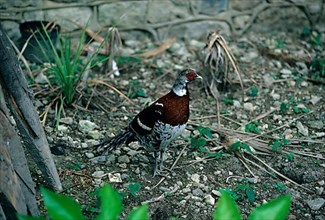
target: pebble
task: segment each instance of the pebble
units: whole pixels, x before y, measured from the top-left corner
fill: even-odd
[[[301,83],[302,88],[303,87],[307,87],[308,86],[308,82],[304,81],[302,82]]]
[[[310,103],[313,105],[317,104],[322,98],[323,97],[316,96],[312,96],[311,100],[310,98]]]
[[[92,177],[97,178],[102,178],[105,172],[101,170],[97,171],[95,171],[92,175]]]
[[[39,72],[41,73],[37,75],[34,80],[37,84],[47,84],[49,81],[46,75],[43,74],[43,72]]]
[[[291,76],[292,72],[291,70],[287,69],[283,68],[285,69],[280,70],[280,75],[281,73],[282,78],[287,78]]]
[[[90,159],[91,162],[97,164],[105,163],[106,161],[106,156],[96,156],[98,157],[94,157]]]
[[[298,132],[305,136],[308,136],[309,132],[307,127],[306,127],[299,121],[297,121],[296,126],[298,130]]]
[[[319,129],[319,130],[323,128],[324,127],[324,123],[323,122],[319,120],[314,120],[316,121],[308,121],[308,126],[311,128]]]
[[[117,160],[118,160],[119,163],[129,163],[130,161],[129,157],[126,155],[121,155],[123,156],[119,156]]]
[[[63,117],[65,118],[60,118],[59,122],[60,120],[60,124],[61,123],[68,125],[72,125],[73,123],[73,118],[71,117]]]
[[[204,192],[199,188],[197,188],[193,190],[192,193],[194,196],[203,196]]]
[[[325,181],[323,180],[322,180],[317,183],[321,186],[324,186],[325,185]]]
[[[222,196],[221,195],[220,191],[216,190],[212,190],[212,194],[218,197]]]
[[[187,193],[191,192],[191,189],[188,187],[184,188],[182,191],[184,192],[182,193]]]
[[[315,187],[316,191],[316,194],[321,195],[322,195],[323,191],[324,191],[324,187]]]
[[[192,174],[191,176],[191,180],[197,183],[200,183],[200,176],[197,174]]]
[[[64,133],[68,131],[68,127],[67,127],[64,125],[59,125],[58,128],[59,133],[60,132],[64,132]]]
[[[86,152],[85,154],[87,158],[92,159],[90,158],[94,158],[94,154],[90,152]]]
[[[87,136],[88,136],[93,139],[98,140],[104,137],[103,136],[98,130],[92,130],[88,132]]]
[[[140,151],[138,151],[130,149],[130,150],[127,151],[127,153],[129,156],[133,156],[140,153]]]
[[[318,210],[324,205],[325,201],[325,199],[321,198],[315,198],[317,199],[309,200],[307,202],[308,206],[313,210],[317,211]]]
[[[88,120],[80,120],[79,123],[79,127],[78,127],[80,131],[84,133],[88,133],[88,132],[93,130],[98,127],[96,124]]]
[[[108,174],[109,182],[114,183],[121,183],[122,181],[121,174],[119,173],[113,173],[115,174],[110,173]]]
[[[255,108],[252,103],[244,103],[243,107],[245,108],[243,109],[250,111],[254,111]]]
[[[204,201],[208,204],[212,205],[213,207],[215,204],[215,198],[211,195],[207,195],[206,197],[205,195]]]
[[[87,148],[88,148],[88,144],[86,143],[82,143],[81,142],[80,147],[84,149]]]

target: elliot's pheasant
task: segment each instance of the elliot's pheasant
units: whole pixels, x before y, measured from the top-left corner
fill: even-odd
[[[123,143],[129,143],[133,141],[138,141],[147,151],[154,152],[155,164],[154,175],[158,175],[163,168],[163,154],[171,142],[179,136],[185,129],[189,116],[189,92],[187,86],[188,83],[198,78],[203,79],[192,69],[187,69],[180,72],[177,77],[171,91],[167,94],[159,99],[136,115],[126,128],[123,129],[118,135],[111,139],[103,141],[98,147],[98,152],[109,151],[113,150]]]

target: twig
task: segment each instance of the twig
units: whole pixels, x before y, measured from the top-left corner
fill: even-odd
[[[248,154],[251,156],[255,159],[262,163],[262,164],[268,168],[273,172],[277,174],[279,176],[290,182],[295,185],[301,188],[306,190],[306,191],[314,193],[312,192],[315,192],[297,183],[286,176],[282,174],[270,166],[262,160],[256,156],[252,154]]]

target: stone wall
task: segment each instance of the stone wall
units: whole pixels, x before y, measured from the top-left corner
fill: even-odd
[[[281,24],[282,28],[289,28],[296,29],[300,27],[311,25],[315,26],[320,20],[322,15],[324,21],[324,14],[321,9],[324,5],[323,0],[294,0],[290,1],[282,0],[172,0],[125,0],[121,1],[115,0],[55,0],[51,1],[45,0],[0,0],[0,22],[14,40],[18,39],[20,35],[19,30],[19,23],[32,20],[52,20],[58,22],[64,31],[74,31],[80,29],[80,25],[86,25],[88,21],[93,30],[104,30],[113,25],[119,28],[123,33],[125,38],[135,38],[148,37],[158,40],[173,36],[183,39],[197,38],[197,39],[205,37],[207,33],[213,30],[221,30],[224,35],[239,35],[252,28],[270,31],[270,25],[277,24]]]

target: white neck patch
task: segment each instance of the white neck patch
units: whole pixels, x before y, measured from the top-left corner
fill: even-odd
[[[187,90],[185,88],[179,89],[181,88],[173,88],[173,92],[178,96],[183,96],[187,94]]]

